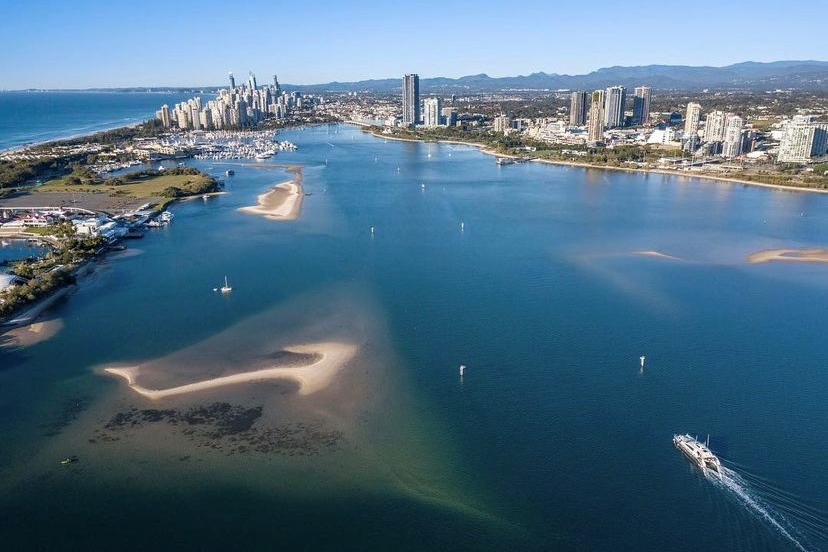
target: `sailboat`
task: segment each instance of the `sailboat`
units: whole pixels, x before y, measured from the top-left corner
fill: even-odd
[[[220,292],[223,294],[228,294],[232,291],[232,287],[230,286],[229,285],[228,281],[227,276],[225,276],[224,285],[220,288]]]

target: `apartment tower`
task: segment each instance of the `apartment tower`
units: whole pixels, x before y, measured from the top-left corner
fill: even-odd
[[[403,77],[402,86],[402,94],[403,110],[402,119],[403,125],[417,125],[420,121],[419,79],[418,74],[407,74]]]

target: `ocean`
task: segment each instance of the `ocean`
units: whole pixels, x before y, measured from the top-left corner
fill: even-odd
[[[399,142],[369,136],[348,125],[291,129],[278,136],[299,146],[266,162],[191,162],[226,182],[226,195],[176,203],[173,223],[108,256],[43,322],[27,347],[0,349],[0,538],[4,549],[239,550],[506,550],[823,550],[828,548],[828,444],[825,434],[828,345],[821,330],[828,293],[825,265],[814,263],[747,263],[748,254],[767,249],[824,247],[828,197],[696,179],[526,163],[501,166],[472,146]],[[304,396],[295,382],[257,381],[150,401],[102,369],[140,365],[143,386],[158,388],[284,362],[306,362],[289,351],[295,344],[355,343],[359,351],[322,391]],[[276,183],[290,180],[285,165],[301,166],[305,195],[298,220],[279,221],[239,211]],[[707,440],[732,474],[724,481],[709,480],[673,447],[672,435],[686,432]],[[213,291],[228,277],[232,294]]]
[[[189,99],[193,93],[181,93],[50,91],[0,91],[0,151],[55,140],[85,135],[105,130],[137,124],[155,117],[155,113],[164,103],[172,108],[174,104]],[[206,99],[211,94],[202,94]]]

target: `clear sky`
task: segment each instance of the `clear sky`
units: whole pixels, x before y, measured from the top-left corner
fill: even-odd
[[[721,66],[744,61],[769,61],[799,59],[828,59],[824,33],[817,30],[828,20],[828,3],[824,0],[736,0],[708,3],[667,0],[652,2],[523,0],[519,1],[455,0],[380,1],[376,0],[245,0],[241,1],[141,0],[123,2],[119,0],[13,0],[5,3],[0,19],[1,89],[216,85],[225,83],[228,70],[243,81],[252,69],[261,83],[270,82],[275,72],[281,83],[306,84],[394,77],[413,71],[423,78],[487,73],[491,76],[513,76],[539,72],[580,75],[608,66],[663,64]]]

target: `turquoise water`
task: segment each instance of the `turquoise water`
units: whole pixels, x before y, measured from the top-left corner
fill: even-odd
[[[0,443],[0,535],[5,549],[145,549],[496,550],[798,550],[797,544],[726,488],[702,477],[671,445],[673,433],[709,434],[711,448],[742,476],[750,494],[807,550],[826,549],[825,513],[828,508],[828,443],[825,438],[828,345],[821,334],[828,289],[824,264],[747,264],[747,254],[768,248],[825,246],[828,197],[688,179],[528,164],[497,167],[492,158],[465,146],[384,141],[342,125],[283,132],[300,150],[278,153],[275,162],[302,165],[306,195],[299,220],[279,222],[240,212],[272,184],[290,179],[282,169],[259,163],[197,162],[198,166],[226,180],[228,195],[176,204],[174,223],[109,258],[52,314],[61,327],[51,339],[0,354]],[[263,382],[162,403],[148,403],[99,371],[102,366],[144,363],[170,375],[183,367],[245,364],[291,341],[350,339],[361,344],[358,356],[319,397],[300,398],[288,387]],[[262,426],[300,419],[343,434],[336,447],[305,456],[265,453],[227,453],[228,448],[197,446],[177,427],[160,423],[107,432],[102,429],[116,414],[134,408],[188,408],[217,401],[263,408]],[[225,298],[211,291],[227,274],[235,290]],[[67,468],[57,461],[72,454],[80,460]]]

